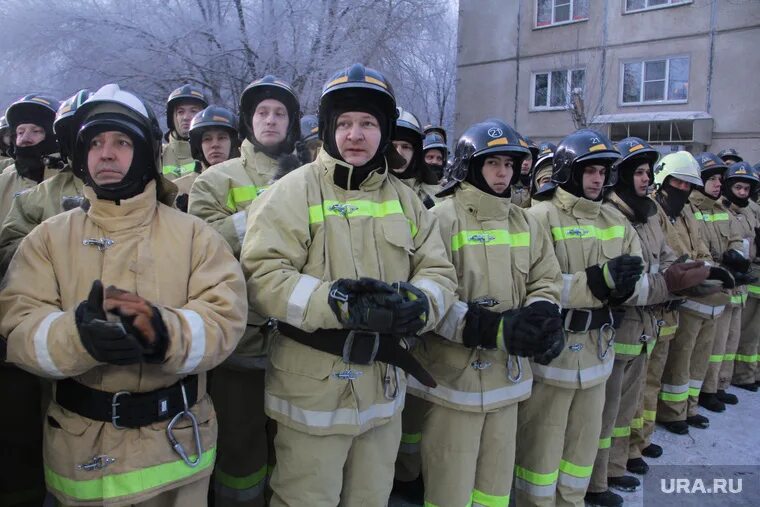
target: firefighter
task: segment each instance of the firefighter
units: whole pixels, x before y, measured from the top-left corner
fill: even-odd
[[[240,267],[218,234],[201,222],[170,207],[174,197],[160,177],[160,127],[150,108],[140,98],[110,83],[99,90],[77,109],[73,161],[76,172],[85,178],[89,210],[80,208],[55,216],[34,229],[21,244],[10,266],[0,297],[0,334],[7,338],[8,361],[35,374],[55,380],[54,398],[48,407],[44,430],[47,488],[62,505],[104,504],[120,505],[204,506],[216,448],[216,420],[203,373],[222,361],[233,350],[243,331],[245,319],[245,286]]]
[[[187,212],[190,188],[199,174],[214,165],[219,164],[233,158],[240,157],[235,115],[227,109],[219,106],[209,106],[196,114],[191,121],[189,132],[189,139],[192,156],[197,162],[195,170],[176,179],[172,182],[178,187],[177,208]]]
[[[436,193],[440,191],[438,184],[439,179],[425,162],[423,151],[423,133],[418,120],[412,113],[399,107],[397,113],[396,126],[393,144],[396,150],[404,159],[402,167],[392,170],[392,174],[398,178],[415,192],[428,210],[435,205]]]
[[[313,115],[304,115],[300,121],[301,138],[297,146],[300,160],[304,164],[312,162],[316,159],[317,155],[322,144],[319,138],[319,129],[317,116]]]
[[[527,505],[582,504],[589,482],[599,442],[605,393],[605,382],[612,371],[614,359],[614,327],[621,312],[613,308],[622,303],[636,304],[637,284],[643,270],[640,245],[635,230],[615,208],[602,202],[602,190],[614,184],[612,166],[621,156],[604,135],[594,130],[581,129],[561,141],[554,155],[552,181],[556,187],[550,199],[535,204],[528,211],[550,232],[563,277],[560,303],[567,343],[559,356],[547,365],[532,363],[534,382],[532,396],[519,404],[517,454],[515,467],[517,503]]]
[[[742,162],[744,159],[740,156],[735,148],[728,148],[720,151],[717,155],[727,166],[737,162]]]
[[[0,118],[0,172],[14,163],[9,151],[11,147],[11,134],[9,124],[4,114]]]
[[[553,157],[557,147],[553,143],[545,142],[539,145],[539,153],[531,172],[530,190],[531,204],[535,203],[535,197],[542,189],[547,190],[551,194],[553,187],[551,184],[551,179],[553,168]]]
[[[531,195],[530,194],[532,170],[536,163],[540,152],[539,146],[529,138],[522,137],[523,145],[529,149],[531,156],[524,158],[521,164],[520,171],[511,191],[511,202],[521,207],[526,208],[530,206]]]
[[[208,101],[202,90],[189,84],[185,84],[171,92],[166,103],[166,119],[168,130],[164,137],[166,142],[163,146],[162,163],[162,172],[165,177],[172,180],[196,171],[197,164],[193,156],[189,140],[189,131],[192,120],[196,114],[208,106]]]
[[[14,159],[14,164],[6,168],[0,176],[0,221],[4,220],[10,209],[14,196],[23,191],[32,188],[44,180],[58,173],[52,166],[57,164],[58,158],[54,156],[60,151],[53,130],[53,123],[60,104],[54,99],[40,95],[31,94],[20,98],[9,106],[5,114],[11,131],[11,149]]]
[[[240,157],[228,160],[199,175],[191,187],[188,212],[206,221],[222,235],[231,247],[236,257],[240,256],[249,208],[269,186],[279,169],[279,160],[292,152],[300,136],[300,108],[298,99],[288,83],[270,74],[250,83],[240,97],[238,124],[240,134],[243,139]],[[268,471],[275,461],[269,450],[275,430],[264,412],[264,382],[269,342],[273,332],[272,324],[265,314],[256,314],[251,307],[246,332],[234,354],[214,372],[211,394],[215,400],[220,423],[219,453],[214,479],[215,502],[217,506],[236,505],[264,505]]]
[[[432,127],[428,126],[424,131],[423,147],[424,161],[428,168],[437,176],[439,184],[443,181],[444,169],[447,165],[448,155],[448,148],[446,142],[445,132],[442,127]]]
[[[638,478],[625,474],[628,460],[630,431],[637,423],[635,416],[638,408],[647,368],[647,356],[653,349],[657,335],[657,322],[661,320],[664,304],[672,299],[671,293],[686,289],[705,281],[710,269],[693,263],[674,263],[676,257],[666,243],[657,215],[656,204],[647,196],[653,177],[653,168],[659,157],[658,152],[643,140],[632,137],[621,140],[616,146],[622,157],[616,166],[618,180],[605,199],[620,211],[632,225],[637,233],[648,270],[643,276],[641,288],[635,306],[627,307],[620,326],[617,330],[614,344],[615,358],[613,369],[607,383],[599,447],[586,500],[587,504],[605,506],[621,506],[623,498],[609,490],[607,486],[623,491],[634,491],[641,484]]]
[[[405,370],[429,386],[436,383],[403,346],[403,338],[432,330],[453,302],[456,276],[440,237],[437,222],[410,188],[390,175],[396,115],[395,99],[391,85],[380,72],[356,63],[332,76],[323,88],[319,108],[319,130],[323,146],[315,162],[285,176],[262,195],[251,211],[241,259],[248,280],[251,309],[278,320],[278,333],[270,351],[266,382],[265,409],[278,425],[275,446],[277,461],[271,480],[272,506],[307,505],[316,507],[342,505],[384,506],[388,502],[401,435],[401,416],[406,390]]]
[[[69,98],[60,105],[53,125],[53,129],[58,140],[60,155],[65,164],[57,174],[44,181],[32,189],[17,196],[14,200],[0,230],[0,272],[4,273],[21,240],[43,221],[62,212],[82,204],[84,181],[73,173],[71,166],[72,148],[76,133],[72,131],[74,115],[77,109],[92,93],[84,88]]]
[[[678,307],[678,322],[676,332],[667,345],[667,351],[659,347],[659,341],[652,354],[652,367],[655,372],[662,368],[661,383],[655,420],[672,433],[683,435],[689,433],[689,426],[704,428],[709,427],[709,419],[697,413],[698,396],[704,379],[715,334],[716,319],[723,313],[730,298],[728,291],[734,288],[734,280],[728,272],[718,266],[711,266],[708,279],[722,283],[707,287],[697,286]],[[699,164],[689,152],[678,152],[666,155],[658,163],[655,169],[655,184],[657,188],[654,198],[658,206],[658,216],[666,236],[666,240],[677,256],[684,256],[691,261],[712,264],[713,259],[700,231],[695,215],[699,210],[689,203],[689,197],[695,187],[703,186]]]
[[[518,402],[530,396],[532,381],[529,356],[546,365],[561,352],[564,341],[558,304],[562,279],[549,234],[538,221],[510,201],[511,186],[518,177],[521,160],[532,156],[512,127],[498,120],[491,120],[469,126],[457,144],[451,182],[441,194],[454,195],[434,208],[447,252],[458,273],[458,299],[437,328],[437,336],[428,335],[417,353],[421,363],[429,369],[440,385],[431,388],[409,378],[409,389],[433,404],[425,418],[422,444],[425,485],[425,505],[446,506],[479,505],[507,505],[513,476]]]

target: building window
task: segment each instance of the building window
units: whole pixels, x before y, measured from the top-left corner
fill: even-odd
[[[565,109],[569,103],[574,89],[578,89],[582,92],[584,88],[585,74],[584,69],[571,69],[567,70],[562,70],[537,73],[533,73],[533,88],[532,109],[537,110],[558,110]]]
[[[623,63],[622,68],[622,81],[621,100],[622,104],[671,103],[686,103],[688,98],[689,57],[674,57],[663,59],[657,59]]]
[[[536,19],[536,27],[544,27],[578,21],[587,20],[589,15],[589,0],[537,0]]]
[[[693,0],[624,0],[625,4],[625,11],[626,13],[672,6],[682,4],[691,3]]]

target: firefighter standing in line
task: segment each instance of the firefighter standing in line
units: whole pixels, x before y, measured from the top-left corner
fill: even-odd
[[[448,255],[458,272],[458,298],[436,330],[437,335],[427,335],[415,354],[440,384],[432,389],[409,378],[409,391],[433,403],[425,419],[422,444],[425,485],[425,505],[440,507],[470,505],[507,505],[513,476],[518,402],[530,396],[532,377],[527,357],[535,357],[546,365],[562,351],[564,340],[558,304],[562,278],[548,232],[535,219],[510,201],[511,186],[518,178],[520,161],[532,155],[520,142],[519,134],[501,121],[491,120],[469,126],[457,144],[451,182],[442,193],[454,196],[434,208]]]
[[[166,102],[166,121],[169,130],[164,137],[167,143],[163,145],[162,162],[162,172],[165,177],[172,180],[196,171],[196,161],[193,157],[189,139],[189,130],[193,117],[200,111],[208,106],[208,101],[201,90],[189,84],[185,84],[171,92]]]
[[[429,210],[435,205],[436,199],[435,195],[440,191],[437,177],[429,168],[424,160],[423,149],[423,134],[418,119],[411,113],[399,107],[393,144],[396,150],[404,159],[405,163],[401,168],[392,169],[393,174],[413,190]]]
[[[728,148],[720,151],[717,155],[727,166],[729,166],[734,163],[741,162],[744,160],[738,153],[735,148]]]
[[[188,212],[206,221],[222,235],[239,258],[245,232],[249,208],[270,185],[284,156],[292,153],[300,135],[300,107],[297,97],[288,83],[270,74],[249,84],[241,95],[238,125],[242,137],[241,156],[216,165],[198,176],[191,189]],[[235,353],[219,368],[214,371],[211,394],[215,400],[220,426],[219,455],[214,478],[215,501],[217,506],[234,505],[264,505],[269,471],[275,460],[270,450],[275,428],[264,412],[264,382],[267,357],[273,330],[270,320],[249,308],[248,327]]]
[[[522,137],[522,145],[530,150],[531,156],[524,158],[520,167],[520,172],[514,185],[511,192],[511,202],[523,208],[529,207],[531,202],[530,189],[532,169],[537,162],[539,156],[540,150],[539,146],[529,138]]]
[[[5,115],[1,115],[0,118],[0,171],[2,171],[14,163],[9,151],[11,147],[11,133],[9,125]]]
[[[528,210],[551,233],[563,280],[560,303],[562,307],[566,344],[560,356],[547,365],[532,363],[534,382],[532,396],[519,406],[515,485],[518,505],[583,505],[599,443],[606,380],[612,371],[614,359],[613,341],[615,320],[612,307],[635,297],[637,284],[643,269],[640,244],[636,233],[620,212],[602,201],[602,190],[614,183],[612,166],[621,157],[604,134],[584,128],[568,136],[559,144],[554,155],[552,180],[557,186],[551,199],[537,203]]]
[[[435,174],[438,179],[439,185],[442,181],[448,158],[448,148],[446,142],[445,132],[442,127],[426,127],[424,131],[423,148],[424,161],[430,170]]]
[[[457,274],[446,256],[435,216],[429,213],[414,192],[390,173],[390,165],[400,167],[404,162],[392,146],[397,108],[392,88],[383,75],[358,63],[335,74],[324,86],[319,107],[319,132],[324,144],[315,162],[290,173],[271,187],[251,210],[241,259],[248,281],[252,310],[277,319],[279,332],[272,347],[266,381],[265,409],[278,424],[275,446],[278,461],[271,480],[272,506],[297,505],[324,507],[339,505],[386,506],[391,490],[395,463],[401,435],[401,416],[406,390],[406,371],[430,386],[436,383],[402,345],[403,338],[434,329],[453,301]]]
[[[0,334],[7,338],[8,360],[40,376],[55,379],[54,398],[47,411],[44,430],[45,475],[48,488],[62,505],[204,506],[216,448],[216,421],[204,374],[231,353],[243,331],[245,320],[245,284],[239,265],[220,236],[203,222],[171,208],[175,194],[166,192],[160,173],[160,127],[150,108],[136,96],[112,84],[103,87],[78,108],[74,120],[78,132],[73,150],[74,170],[86,179],[85,194],[91,206],[56,215],[33,230],[18,248],[0,294]]]
[[[309,163],[315,160],[322,145],[319,135],[319,131],[318,118],[314,115],[304,115],[300,121],[301,137],[297,146],[298,153],[300,160],[303,164]]]
[[[189,138],[192,156],[198,162],[194,171],[172,181],[178,188],[177,208],[187,212],[189,196],[192,185],[199,174],[212,166],[240,156],[238,134],[236,126],[236,119],[233,113],[227,109],[219,106],[209,106],[195,115],[190,125]]]

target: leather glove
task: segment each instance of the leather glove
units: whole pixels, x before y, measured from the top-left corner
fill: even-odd
[[[556,304],[551,303],[547,301],[538,301],[533,303],[525,308],[525,318],[538,322],[541,329],[539,335],[541,351],[533,356],[534,360],[540,364],[547,365],[554,359],[559,356],[564,348],[565,340],[564,338],[563,325],[559,308]]]
[[[88,299],[79,304],[75,312],[75,322],[83,345],[89,354],[99,362],[120,365],[129,365],[141,362],[143,357],[143,349],[136,337],[129,333],[121,322],[108,322],[103,305],[104,301],[103,286],[101,280],[94,280]]]
[[[412,308],[416,311],[420,312],[419,316],[424,326],[427,322],[430,307],[429,300],[423,291],[411,283],[409,282],[394,282],[392,286],[402,297],[404,301],[402,307]]]
[[[732,272],[745,273],[750,270],[751,264],[750,260],[746,258],[739,252],[730,248],[722,254],[722,263],[726,268]]]
[[[706,280],[710,272],[709,267],[701,263],[693,262],[688,263],[675,263],[670,266],[664,271],[663,275],[668,291],[674,293],[697,286]]]
[[[176,208],[186,213],[187,213],[189,202],[189,194],[184,193],[177,196],[175,203]]]
[[[114,286],[110,286],[105,289],[104,309],[118,315],[127,332],[138,339],[144,350],[144,359],[150,363],[162,363],[165,357],[169,342],[168,331],[158,309],[145,299],[135,294],[125,291]]]
[[[734,279],[729,271],[724,268],[717,266],[711,266],[709,273],[708,280],[720,280],[723,284],[723,288],[731,289],[735,288],[736,284]]]
[[[623,254],[608,261],[601,266],[597,265],[586,268],[587,278],[587,283],[593,295],[598,299],[603,301],[609,299],[612,292],[614,291],[619,294],[625,294],[631,292],[634,288],[643,271],[642,257]]]
[[[398,289],[382,281],[369,278],[362,278],[358,280],[348,279],[339,279],[332,284],[329,294],[328,302],[339,321],[349,329],[371,330],[381,333],[405,335],[414,334],[425,326],[424,316],[427,310],[427,298],[405,301]]]

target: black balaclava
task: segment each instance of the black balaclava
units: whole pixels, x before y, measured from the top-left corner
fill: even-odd
[[[749,197],[745,198],[740,198],[734,194],[732,187],[737,181],[735,181],[729,184],[724,184],[721,188],[721,192],[724,198],[725,204],[734,204],[739,207],[743,208],[749,205]],[[752,193],[753,186],[750,182],[750,196]]]
[[[29,117],[23,119],[22,123],[30,123],[38,126],[44,129],[45,133],[45,138],[38,144],[31,146],[20,147],[15,144],[15,131],[11,131],[11,139],[13,154],[15,161],[15,167],[18,173],[24,177],[35,181],[39,183],[43,179],[45,166],[44,157],[58,151],[58,144],[53,129],[52,121],[53,119],[49,114],[39,113],[35,111],[29,111]]]
[[[411,144],[414,148],[414,152],[412,158],[407,167],[403,172],[392,172],[398,179],[407,179],[416,178],[419,172],[419,171],[416,165],[418,144],[420,139],[415,139],[415,136],[407,131],[406,129],[397,127],[394,141],[405,141]]]
[[[669,217],[674,218],[678,217],[688,201],[691,189],[686,191],[678,189],[669,184],[669,177],[667,178],[656,194],[656,199],[664,209]]]
[[[636,168],[640,165],[640,161],[632,161],[632,163],[622,163],[618,168],[618,179],[614,187],[614,191],[627,206],[633,211],[635,223],[646,223],[650,215],[651,217],[653,203],[646,195],[642,197],[638,195],[633,187],[633,174]],[[652,175],[651,166],[648,174]]]
[[[511,181],[506,190],[502,193],[498,193],[492,189],[483,176],[483,166],[487,156],[478,156],[470,161],[465,181],[471,184],[480,190],[491,195],[502,198],[509,198],[511,195],[511,186],[515,180],[514,173]]]
[[[133,143],[133,157],[129,170],[120,182],[99,186],[92,178],[88,169],[85,170],[86,183],[92,187],[98,198],[114,201],[118,204],[120,200],[128,199],[143,192],[148,182],[157,178],[157,174],[147,141],[140,129],[136,126],[128,126],[122,115],[114,115],[106,113],[94,116],[86,121],[79,134],[80,139],[85,149],[85,162],[91,140],[100,133],[111,131],[119,131],[129,136]]]
[[[338,149],[335,139],[335,134],[337,126],[337,121],[341,114],[348,112],[364,112],[372,115],[378,121],[382,135],[377,152],[364,166],[355,166],[351,175],[351,188],[357,188],[360,183],[366,179],[370,172],[379,167],[384,171],[384,149],[389,143],[386,133],[389,119],[383,113],[381,109],[368,101],[359,97],[353,97],[349,95],[334,107],[328,122],[328,128],[323,137],[323,149],[334,158],[345,162]],[[336,180],[339,176],[337,173],[335,183],[341,186],[348,183]]]

